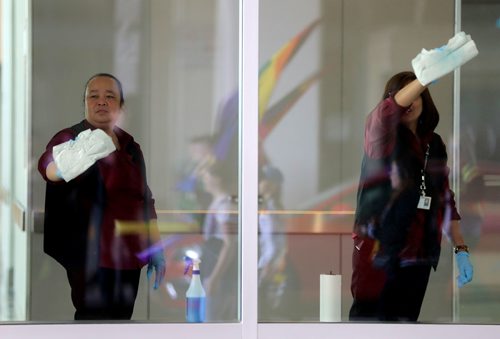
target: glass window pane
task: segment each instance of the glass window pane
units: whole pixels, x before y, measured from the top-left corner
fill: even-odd
[[[474,265],[474,282],[467,287],[459,290],[458,318],[461,322],[474,323],[497,323],[500,319],[500,307],[497,301],[499,292],[498,267],[493,265],[494,258],[498,256],[498,230],[498,216],[500,173],[500,149],[498,132],[500,129],[498,92],[500,94],[500,85],[497,80],[500,72],[500,67],[497,62],[500,52],[499,45],[493,42],[499,39],[500,30],[500,0],[482,2],[462,1],[462,29],[473,36],[480,52],[479,56],[467,67],[461,69],[460,96],[461,101],[460,116],[460,199],[462,219],[462,229],[467,243],[470,247]]]
[[[286,258],[270,283],[266,281],[266,269],[273,267],[270,260],[267,266],[258,268],[262,283],[259,287],[260,304],[259,317],[260,322],[295,321],[320,321],[320,275],[327,274],[341,275],[340,299],[333,305],[340,308],[340,314],[329,319],[336,321],[348,321],[353,300],[351,289],[354,246],[352,236],[355,212],[361,213],[356,201],[362,165],[365,125],[368,115],[383,98],[385,84],[393,74],[412,69],[411,61],[423,48],[430,49],[443,45],[454,35],[455,1],[402,1],[388,0],[366,1],[319,0],[315,1],[260,1],[260,84],[259,89],[261,182],[265,179],[267,166],[279,170],[278,182],[282,201],[271,209],[262,194],[260,213],[260,262],[265,263],[268,257],[279,258],[278,244],[283,243]],[[437,271],[432,270],[429,282],[423,282],[425,293],[417,320],[426,322],[451,322],[456,320],[457,288],[455,284],[455,258],[451,250],[452,244],[444,236]],[[447,146],[448,166],[453,170],[457,160],[454,156],[453,76],[445,76],[429,88],[440,118],[436,131]],[[376,300],[372,305],[376,308],[387,276],[373,275],[366,285],[361,284],[361,298]],[[413,263],[425,261],[428,272],[435,257],[422,255],[411,259]],[[382,177],[389,186],[389,166],[382,164]],[[396,254],[397,267],[404,266],[404,251]],[[389,200],[375,198],[373,203],[380,203],[382,212]],[[472,71],[480,58],[463,67]],[[449,176],[450,186],[455,183],[455,170]],[[462,191],[456,191],[455,199],[459,203]],[[446,192],[446,188],[435,183],[435,187],[443,187],[435,192]],[[419,226],[411,220],[412,230],[416,230]],[[423,220],[440,220],[426,215]],[[371,271],[372,263],[370,258],[366,268]],[[434,199],[437,205],[442,210],[445,206]],[[273,217],[280,220],[272,228]],[[439,247],[439,241],[432,239],[432,244]],[[377,224],[383,216],[379,213],[376,219]],[[281,25],[274,25],[279,16]],[[435,239],[441,234],[438,227]],[[430,237],[431,229],[424,235]],[[370,243],[367,239],[365,249]]]
[[[145,267],[141,270],[132,320],[162,322],[186,322],[186,296],[192,272],[185,274],[186,256],[201,257],[201,276],[207,296],[205,322],[238,322],[240,318],[240,242],[238,172],[238,2],[229,0],[144,0],[82,1],[46,0],[33,2],[4,0],[2,6],[2,27],[13,30],[2,34],[2,89],[0,195],[0,321],[21,320],[64,322],[75,318],[67,272],[43,251],[46,185],[37,170],[37,161],[56,132],[85,118],[85,82],[93,73],[109,72],[121,79],[126,103],[118,124],[138,141],[145,159],[148,184],[155,200],[160,242],[130,253],[145,259],[157,248],[166,257],[167,275],[157,290],[153,288],[155,274],[148,280]],[[260,4],[259,145],[259,251],[258,264],[259,322],[316,322],[322,320],[322,279],[336,279],[338,296],[328,299],[335,312],[326,321],[348,321],[353,301],[351,291],[353,243],[352,232],[357,204],[356,199],[362,162],[366,117],[380,101],[387,78],[402,70],[411,70],[410,60],[422,49],[440,46],[453,35],[456,1],[399,0],[261,0]],[[461,28],[474,37],[481,55],[461,70],[458,89],[449,75],[429,87],[441,117],[437,130],[447,146],[450,181],[462,219],[461,229],[475,269],[473,283],[459,289],[456,284],[457,266],[451,243],[443,236],[439,266],[430,275],[418,321],[427,322],[497,323],[498,319],[496,262],[498,185],[497,105],[497,36],[500,25],[498,0],[481,1],[461,1]],[[137,224],[121,219],[112,223],[111,258],[125,256],[123,242],[144,237]],[[25,45],[28,11],[32,17],[33,41],[32,51]],[[120,215],[131,214],[135,208],[125,204],[118,209]],[[117,203],[106,196],[106,205]],[[93,263],[104,266],[102,257]]]
[[[186,295],[193,270],[185,272],[186,256],[201,258],[201,276],[206,293],[205,313],[201,320],[208,322],[239,322],[239,283],[238,166],[238,2],[224,0],[198,1],[175,0],[161,1],[118,0],[114,1],[82,1],[47,0],[33,2],[33,62],[32,171],[33,231],[31,236],[29,320],[56,322],[87,318],[94,320],[128,319],[131,315],[122,313],[127,301],[133,306],[132,321],[186,322]],[[73,248],[64,249],[65,243],[49,245],[68,252],[57,258],[67,266],[66,270],[43,251],[43,239],[50,231],[44,219],[47,211],[46,183],[35,167],[51,138],[56,145],[65,140],[52,139],[57,132],[86,119],[98,127],[111,104],[119,106],[119,90],[107,76],[85,83],[92,75],[101,72],[111,73],[121,80],[125,102],[119,113],[116,125],[131,135],[141,148],[133,147],[127,134],[116,132],[119,150],[97,161],[96,183],[101,198],[84,198],[80,217],[68,216],[67,227],[93,227],[82,249],[90,256],[94,247],[97,258],[86,257],[84,263],[76,268],[63,262],[82,253]],[[165,278],[155,290],[155,269],[162,266],[162,256],[165,261],[166,273]],[[102,300],[104,295],[121,295],[121,300],[112,300],[112,305],[120,304],[118,313]],[[92,186],[77,186],[85,181],[78,176],[74,180],[77,195]],[[146,173],[148,186],[154,200],[150,200],[142,182]],[[148,262],[155,264],[150,279],[145,275]],[[155,226],[144,222],[156,218],[159,237],[155,236]],[[105,287],[101,281],[118,284],[119,288]],[[146,171],[141,171],[140,160],[141,152],[144,158]],[[73,284],[73,292],[82,291],[83,295],[71,294],[68,278]],[[95,211],[93,222],[87,223],[88,215]],[[74,313],[77,301],[84,305]],[[155,212],[145,205],[154,202]],[[61,229],[51,236],[61,238]],[[85,290],[76,285],[85,283]],[[85,121],[82,129],[90,128]],[[61,221],[52,214],[52,220]]]

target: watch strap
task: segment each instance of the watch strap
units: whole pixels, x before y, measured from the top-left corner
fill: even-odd
[[[454,247],[454,252],[455,254],[461,251],[463,251],[469,253],[469,249],[467,245],[458,245]]]

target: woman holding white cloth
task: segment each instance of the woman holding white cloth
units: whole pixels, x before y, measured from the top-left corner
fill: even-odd
[[[447,45],[430,51],[423,50],[412,62],[415,72],[402,72],[394,75],[386,84],[382,100],[368,116],[365,127],[364,157],[362,163],[354,230],[353,269],[351,291],[354,299],[349,316],[349,320],[362,321],[417,321],[432,268],[436,269],[439,260],[441,236],[444,222],[450,224],[449,236],[454,246],[459,275],[457,280],[460,287],[472,280],[473,270],[469,258],[468,247],[464,244],[459,225],[460,217],[455,207],[454,195],[449,186],[446,148],[440,136],[434,131],[439,121],[439,114],[434,104],[427,86],[470,60],[478,53],[471,37],[461,32],[449,41]]]
[[[121,115],[124,102],[122,86],[119,80],[111,74],[100,73],[91,77],[86,84],[84,93],[85,119],[77,124],[59,131],[49,142],[39,161],[38,170],[47,183],[46,190],[44,230],[44,251],[60,263],[66,270],[71,290],[71,299],[76,310],[74,320],[125,320],[131,318],[138,289],[141,268],[148,263],[148,271],[155,269],[156,273],[154,288],[158,288],[165,273],[165,262],[162,250],[153,250],[152,245],[160,240],[152,194],[147,184],[144,158],[141,149],[132,136],[120,128],[116,124]],[[149,253],[143,257],[140,253]]]

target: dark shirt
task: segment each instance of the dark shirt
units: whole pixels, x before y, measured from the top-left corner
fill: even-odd
[[[114,131],[118,139],[120,147],[108,156],[100,160],[85,172],[69,182],[52,182],[47,178],[45,169],[49,163],[53,161],[52,150],[54,146],[75,138],[75,131],[71,128],[67,128],[57,133],[50,141],[40,159],[38,165],[39,172],[47,182],[47,194],[46,199],[56,200],[63,199],[62,204],[81,205],[75,206],[75,210],[84,211],[72,216],[65,215],[64,218],[73,220],[59,220],[53,216],[50,222],[60,224],[66,222],[66,227],[77,227],[72,224],[89,223],[87,231],[87,239],[83,239],[85,232],[80,232],[79,240],[86,242],[98,231],[98,266],[107,268],[122,269],[134,269],[142,267],[145,263],[137,257],[137,254],[149,246],[148,227],[147,221],[157,218],[154,206],[154,200],[145,179],[145,169],[142,151],[131,135],[116,126]],[[81,128],[85,129],[94,127],[85,120],[80,123]],[[66,187],[74,187],[71,192],[63,190]],[[96,186],[96,189],[87,191],[88,186]],[[64,193],[54,193],[53,187]],[[72,253],[59,253],[61,257]],[[51,227],[46,219],[46,229]],[[71,200],[76,193],[80,197]],[[71,252],[71,248],[67,248],[64,252]],[[89,251],[88,247],[78,250]],[[66,241],[58,238],[57,242]],[[56,242],[49,240],[52,245]],[[54,205],[49,201],[49,206]],[[90,257],[87,253],[86,260]],[[64,194],[68,195],[65,200]],[[98,191],[102,193],[99,197]]]
[[[397,225],[400,232],[406,233],[404,243],[399,254],[401,265],[410,265],[420,263],[430,263],[436,267],[439,256],[443,221],[456,220],[461,219],[455,207],[454,195],[449,186],[446,148],[440,136],[432,132],[427,135],[418,138],[408,129],[399,123],[401,116],[407,109],[398,105],[390,95],[388,98],[380,102],[367,118],[365,129],[364,156],[361,172],[361,177],[358,195],[358,204],[356,212],[355,236],[359,235],[361,225],[381,222],[381,216],[386,210],[392,195],[392,190],[389,178],[390,161],[397,160],[409,175],[411,189],[417,190],[420,185],[420,172],[424,165],[425,153],[428,143],[430,147],[430,153],[426,171],[427,195],[432,196],[431,210],[418,209],[415,203],[414,211],[404,225]],[[400,219],[398,223],[405,223]]]

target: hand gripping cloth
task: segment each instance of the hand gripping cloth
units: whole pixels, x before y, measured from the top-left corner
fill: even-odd
[[[92,130],[88,129],[78,134],[75,140],[70,140],[61,144],[57,145],[53,147],[53,157],[57,167],[63,179],[68,182],[84,172],[98,160],[104,158],[114,151],[116,148],[110,136],[100,129]]]
[[[449,40],[447,44],[441,47],[430,50],[423,49],[412,61],[412,66],[418,80],[425,86],[445,75],[469,61],[479,54],[477,48],[471,37],[463,32],[459,32],[454,37]]]

